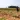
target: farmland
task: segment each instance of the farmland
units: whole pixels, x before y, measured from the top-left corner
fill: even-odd
[[[14,20],[14,17],[13,16],[17,16],[20,12],[17,13],[17,11],[16,8],[0,8],[0,18],[3,19],[3,20],[6,19],[6,20]],[[15,20],[18,20],[18,19],[20,20],[19,18],[15,18]],[[3,18],[4,18],[4,19]]]

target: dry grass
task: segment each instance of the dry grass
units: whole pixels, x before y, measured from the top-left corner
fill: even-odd
[[[16,13],[16,17],[18,15],[16,10],[14,9],[7,9],[5,10],[0,10],[0,13],[1,17],[0,15],[1,19],[2,17],[7,19],[5,20],[14,20],[14,17],[11,16],[15,16]],[[15,18],[15,20],[18,20],[18,18]],[[18,13],[19,13],[19,12],[18,11]]]

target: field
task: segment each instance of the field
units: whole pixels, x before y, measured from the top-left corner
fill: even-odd
[[[0,20],[20,20],[19,18],[12,17],[14,16],[18,16],[20,13],[19,11],[18,14],[16,8],[0,8]]]

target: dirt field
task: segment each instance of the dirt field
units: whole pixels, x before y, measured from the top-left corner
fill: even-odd
[[[20,20],[19,18],[17,18],[7,15],[8,16],[4,15],[3,18],[4,18],[5,16],[6,20]],[[2,18],[1,16],[0,18]]]
[[[0,10],[0,18],[5,18],[7,20],[20,20],[19,18],[12,17],[15,16],[15,13],[17,17],[20,13],[19,11],[17,14],[17,11],[12,9],[10,10]]]
[[[4,15],[0,14],[0,18],[4,17],[2,18],[4,18],[5,16],[6,20],[20,20],[19,18],[11,17],[13,16],[8,14],[6,15],[7,14]],[[19,12],[18,11],[18,13],[19,13]]]

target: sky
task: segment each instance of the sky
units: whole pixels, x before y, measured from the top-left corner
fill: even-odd
[[[0,8],[6,8],[7,7],[8,9],[8,6],[12,6],[11,5],[20,7],[20,0],[0,0]]]

